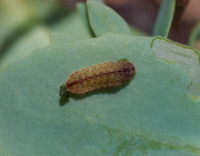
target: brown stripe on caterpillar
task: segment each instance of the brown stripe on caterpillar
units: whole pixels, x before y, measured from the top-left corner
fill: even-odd
[[[61,86],[62,88],[60,93],[61,95],[70,93],[79,94],[83,94],[94,90],[103,88],[119,86],[129,82],[134,76],[136,72],[135,66],[131,63],[126,60],[119,60],[119,61],[115,63],[116,62],[111,61],[94,65],[90,67],[82,69],[71,74],[68,80],[67,81],[65,86]]]

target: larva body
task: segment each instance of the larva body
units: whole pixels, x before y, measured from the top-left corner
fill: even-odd
[[[98,64],[87,68],[85,68],[79,71],[74,72],[69,78],[66,83],[66,87],[67,91],[72,93],[79,94],[83,94],[90,91],[102,88],[117,86],[121,85],[128,82],[134,77],[135,73],[135,68],[133,64],[124,60],[121,60],[117,62],[116,63],[112,61]]]

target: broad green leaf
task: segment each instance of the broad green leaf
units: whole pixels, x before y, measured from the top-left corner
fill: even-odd
[[[56,24],[50,28],[50,31],[64,34],[65,35],[73,37],[77,39],[83,39],[90,38],[92,37],[90,32],[89,32],[88,28],[85,27],[84,23],[79,15],[78,11],[74,11],[66,16],[60,21]]]
[[[50,36],[50,40],[51,44],[58,45],[59,46],[61,44],[66,44],[71,41],[76,40],[77,40],[77,39],[71,36],[62,34],[60,33],[51,33]]]
[[[116,33],[126,34],[130,34],[130,30],[128,25],[127,24],[115,11],[108,7],[100,3],[92,1],[87,1],[87,7],[89,19],[90,25],[92,29],[96,36],[100,36],[105,33],[111,32]]]
[[[87,11],[86,4],[84,3],[78,3],[77,5],[77,9],[79,13],[79,15],[81,18],[85,26],[88,30],[89,33],[90,31],[91,36],[95,36],[93,33],[89,23],[89,19]]]
[[[196,42],[199,40],[200,40],[200,22],[197,24],[196,24],[194,28],[193,28],[189,38],[189,45],[193,47],[194,47]],[[200,48],[200,43],[199,46]]]
[[[11,46],[9,48],[6,52],[0,59],[0,69],[2,69],[6,67],[8,65],[29,55],[31,52],[35,50],[46,46],[49,45],[49,37],[48,30],[42,26],[38,26],[34,28],[29,32],[24,35],[20,38]]]
[[[173,19],[175,8],[175,2],[176,4],[175,0],[162,0],[162,2],[157,18],[154,28],[153,32],[153,36],[160,36],[165,37],[167,38],[171,25]]]
[[[172,64],[157,58],[155,55],[155,49],[152,50],[151,45],[155,46],[157,41],[150,37],[135,37],[124,35],[107,33],[99,38],[68,42],[60,45],[54,44],[46,48],[38,50],[27,57],[5,68],[0,74],[0,127],[0,154],[20,156],[25,155],[33,156],[38,155],[90,155],[165,155],[198,156],[200,153],[200,137],[199,133],[200,129],[200,102],[190,97],[187,90],[191,80],[183,68],[176,64]],[[70,97],[69,102],[63,106],[59,106],[59,89],[60,85],[64,84],[71,73],[85,67],[111,60],[116,61],[123,58],[126,58],[135,65],[137,73],[135,77],[129,84],[117,89],[108,89],[97,91],[87,95]]]
[[[189,92],[192,96],[199,97],[200,99],[200,56],[200,52],[191,48],[185,46],[171,41],[160,38],[156,38],[153,43],[152,45],[152,49],[157,57],[162,59],[168,62],[175,63],[177,64],[185,70],[190,77],[191,79],[191,83],[188,87]]]

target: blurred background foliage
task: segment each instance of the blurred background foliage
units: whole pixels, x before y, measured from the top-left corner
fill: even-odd
[[[77,2],[85,2],[85,0],[14,0],[0,0],[0,56],[10,51],[9,49],[24,35],[27,36],[32,31],[36,32],[31,34],[39,34],[43,35],[48,32],[53,31],[57,31],[61,32],[60,28],[54,29],[55,25],[59,25],[59,23],[62,23],[64,19],[71,16],[71,20],[73,20],[74,12]],[[152,35],[157,16],[160,8],[161,0],[104,0],[104,3],[112,8],[118,12],[128,23],[133,28],[132,30],[133,34],[138,35]],[[174,18],[170,32],[168,37],[173,40],[184,44],[188,44],[193,47],[199,49],[199,25],[197,24],[200,19],[200,10],[199,8],[200,4],[200,0],[177,0]],[[38,31],[33,30],[37,28]],[[38,28],[40,26],[40,31]],[[43,46],[43,44],[38,46]],[[64,29],[61,30],[65,31]],[[82,33],[81,31],[78,32]]]

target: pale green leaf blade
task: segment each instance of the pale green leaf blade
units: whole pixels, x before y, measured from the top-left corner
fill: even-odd
[[[199,136],[200,126],[199,122],[200,118],[200,102],[191,98],[188,94],[187,88],[191,80],[184,70],[177,65],[168,63],[157,58],[152,50],[151,45],[154,39],[150,37],[134,37],[125,35],[107,34],[99,38],[79,41],[74,41],[66,44],[54,45],[33,53],[24,59],[8,67],[0,73],[0,121],[1,125],[0,134],[0,149],[1,154],[20,156],[23,155],[46,155],[50,156],[59,155],[142,155],[169,155],[198,156],[200,152]],[[117,90],[107,90],[91,93],[91,95],[74,98],[70,97],[69,102],[63,106],[59,106],[59,88],[61,84],[65,83],[70,74],[82,68],[110,60],[116,61],[125,57],[136,66],[136,76],[129,84]]]
[[[92,29],[96,36],[101,36],[102,34],[110,32],[115,33],[127,34],[131,34],[130,31],[129,27],[127,24],[115,11],[108,7],[100,3],[92,1],[87,1],[87,7],[89,19],[90,24]]]
[[[190,77],[191,79],[191,83],[189,87],[188,85],[188,90],[191,95],[197,98],[200,98],[200,53],[199,51],[193,49],[183,45],[167,40],[160,38],[156,38],[153,43],[152,45],[152,49],[157,57],[162,59],[168,62],[175,63],[177,64],[185,70]]]
[[[153,36],[160,36],[165,37],[167,38],[169,33],[173,18],[175,9],[175,2],[176,4],[175,0],[163,0],[158,14],[156,22],[154,28],[153,32]]]
[[[73,12],[72,12],[50,28],[50,31],[58,33],[62,33],[62,34],[76,38],[77,40],[80,39],[85,39],[90,38],[92,37],[90,32],[89,32],[88,28],[85,27],[84,23],[79,15],[78,11],[77,10]]]
[[[51,33],[50,36],[50,43],[56,45],[60,46],[60,44],[66,44],[71,41],[76,40],[78,40],[76,38],[69,35],[67,35],[60,33]]]
[[[193,47],[195,47],[195,43],[199,41],[200,39],[200,22],[196,24],[194,28],[193,28],[189,37],[189,45]],[[198,46],[199,48],[200,46],[200,45]]]
[[[84,3],[78,3],[77,5],[77,9],[79,13],[79,15],[81,18],[86,28],[86,30],[87,28],[89,33],[90,31],[91,36],[95,36],[94,35],[89,23],[89,19],[87,11],[86,4]]]

